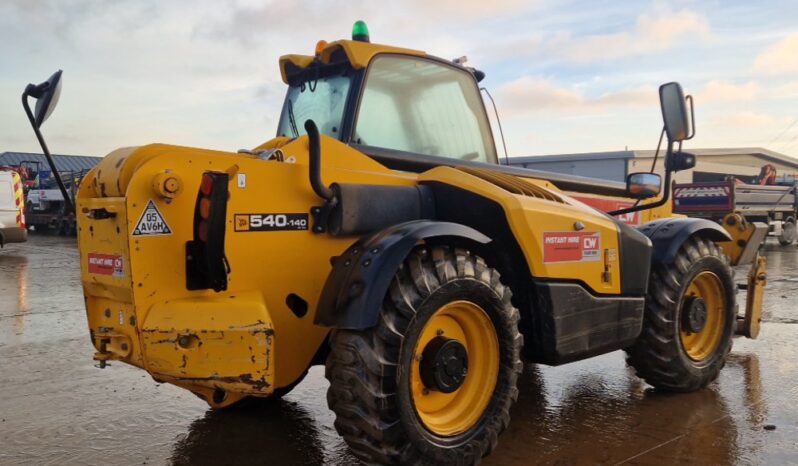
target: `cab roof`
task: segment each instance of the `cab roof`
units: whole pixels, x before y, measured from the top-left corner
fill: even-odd
[[[291,54],[280,57],[279,62],[283,82],[289,84],[311,66],[314,62],[324,65],[348,63],[355,69],[364,69],[377,54],[386,53],[423,57],[428,55],[423,51],[416,50],[352,40],[339,40],[326,44],[318,56]]]

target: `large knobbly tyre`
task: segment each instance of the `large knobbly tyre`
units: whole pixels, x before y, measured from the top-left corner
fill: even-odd
[[[396,274],[382,305],[378,325],[363,331],[337,330],[331,336],[331,352],[327,360],[326,375],[330,382],[327,400],[336,417],[335,427],[357,457],[369,464],[476,464],[496,446],[498,436],[508,425],[510,408],[517,398],[516,382],[522,368],[520,355],[523,339],[518,329],[519,313],[511,304],[511,292],[500,280],[498,272],[488,267],[482,259],[465,251],[442,247],[428,248],[421,246],[412,252]]]
[[[681,392],[693,391],[705,386],[717,377],[731,348],[735,321],[735,302],[736,286],[728,259],[714,242],[698,237],[692,237],[682,246],[672,264],[653,264],[648,291],[642,332],[635,344],[626,350],[628,354],[627,361],[646,382],[657,388]]]

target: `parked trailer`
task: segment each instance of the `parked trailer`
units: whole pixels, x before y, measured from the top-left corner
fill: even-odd
[[[51,166],[44,154],[20,152],[1,152],[0,157],[0,165],[17,172],[21,178],[26,219],[26,225],[37,231],[52,230],[64,234],[74,235],[76,224],[74,214],[67,204],[56,179],[56,170],[63,182],[70,204],[74,203],[79,184],[88,171],[96,165],[100,157],[64,155],[51,155],[55,166]]]
[[[762,222],[768,224],[769,234],[776,237],[782,245],[791,245],[796,239],[796,221],[798,209],[797,183],[793,180],[787,185],[764,185],[742,184],[733,180],[728,181],[675,184],[673,190],[673,209],[674,213],[720,221],[729,213],[738,212],[749,222]]]
[[[33,187],[28,190],[26,197],[25,208],[28,224],[38,230],[52,229],[63,235],[76,235],[76,221],[74,212],[68,209],[62,193],[49,176],[50,171],[40,171]],[[61,172],[68,195],[73,204],[80,182],[88,171],[84,170],[79,172]]]

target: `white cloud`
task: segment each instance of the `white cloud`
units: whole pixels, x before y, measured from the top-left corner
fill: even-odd
[[[711,30],[708,19],[699,13],[688,10],[673,12],[665,10],[658,10],[654,13],[638,15],[630,25],[615,32],[604,34],[578,35],[568,29],[549,28],[515,29],[504,30],[494,36],[474,43],[474,54],[480,63],[492,63],[534,57],[538,63],[576,63],[581,64],[616,60],[653,54],[664,52],[683,44],[699,41],[706,42],[711,38]],[[596,23],[595,18],[591,17],[590,23]],[[577,23],[580,28],[586,25]]]
[[[511,115],[543,111],[550,112],[600,111],[613,107],[619,107],[657,105],[657,91],[655,87],[647,86],[601,94],[597,96],[586,96],[581,91],[565,87],[559,87],[547,79],[524,77],[506,84],[498,89],[497,94],[502,111]]]
[[[770,115],[746,111],[738,112],[730,113],[717,117],[713,124],[726,127],[743,128],[762,127],[774,125],[777,120]]]
[[[487,16],[494,16],[511,15],[521,10],[536,8],[541,1],[533,0],[493,0],[487,3],[483,0],[411,0],[401,7],[404,11],[423,12],[423,14],[416,17],[425,16],[452,17],[469,20],[483,18]]]
[[[773,88],[771,93],[773,98],[780,99],[794,98],[798,98],[798,81],[790,81]]]
[[[768,47],[755,58],[754,65],[754,70],[759,73],[771,75],[782,74],[798,73],[798,33],[792,33],[776,43]]]
[[[490,3],[474,0],[409,0],[401,2],[298,0],[171,1],[145,0],[0,0],[0,150],[39,150],[18,102],[24,83],[43,79],[59,67],[64,69],[65,87],[57,111],[44,128],[53,151],[100,155],[119,146],[157,141],[224,149],[253,146],[272,136],[285,90],[276,63],[282,53],[310,53],[318,39],[346,38],[355,19],[367,21],[374,42],[417,48],[445,58],[468,55],[472,64],[484,70],[502,112],[508,114],[505,129],[512,128],[527,154],[531,149],[524,135],[535,134],[535,152],[587,150],[651,143],[649,133],[661,127],[655,84],[676,76],[695,87],[698,118],[705,116],[710,121],[733,102],[745,102],[731,111],[749,110],[772,116],[780,130],[779,115],[794,115],[798,89],[797,74],[751,81],[750,67],[758,50],[750,47],[764,36],[784,38],[793,31],[781,32],[772,25],[784,12],[746,6],[769,17],[751,24],[745,33],[721,31],[725,14],[741,14],[735,9],[717,9],[695,2],[670,10],[659,0],[641,3],[554,2],[505,0]],[[776,131],[769,126],[756,126],[756,117],[748,118],[749,130],[716,128],[700,132],[696,144],[723,144],[729,137],[770,140]],[[783,67],[798,61],[788,55],[775,61]],[[746,118],[738,116],[729,119],[744,123]],[[765,59],[764,70],[774,68]],[[696,53],[684,53],[691,45]]]
[[[645,14],[638,16],[634,29],[610,34],[588,36],[583,38],[564,37],[554,43],[555,48],[559,48],[564,56],[576,62],[592,62],[606,60],[611,60],[660,52],[667,50],[680,43],[697,38],[705,39],[710,36],[710,27],[706,17],[686,9],[675,13],[660,13],[653,16]]]
[[[695,96],[700,104],[716,102],[750,101],[755,99],[758,95],[760,91],[759,85],[753,81],[738,85],[724,80],[712,80],[707,83],[702,92]]]

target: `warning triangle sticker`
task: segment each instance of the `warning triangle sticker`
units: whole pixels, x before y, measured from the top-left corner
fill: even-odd
[[[163,217],[151,199],[147,205],[142,214],[132,234],[134,236],[148,236],[171,235],[172,231],[166,223]]]

